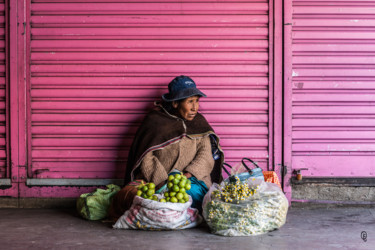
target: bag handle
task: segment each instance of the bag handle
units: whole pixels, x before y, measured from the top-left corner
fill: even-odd
[[[223,163],[223,168],[222,166],[223,170],[228,174],[229,177],[231,175],[228,170],[224,167],[224,165],[229,167],[231,170],[232,168],[233,167],[226,163]]]
[[[248,167],[244,161],[246,160],[251,162],[252,164],[256,166],[256,168],[260,168],[254,161],[248,158],[244,157],[242,160],[242,163],[244,167],[248,170],[251,175],[252,171],[249,167]]]

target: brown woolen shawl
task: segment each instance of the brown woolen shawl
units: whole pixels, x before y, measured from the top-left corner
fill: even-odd
[[[220,156],[215,162],[211,177],[212,182],[220,183],[222,179],[221,171],[224,159],[224,155],[219,144],[219,139],[212,128],[203,116],[199,112],[192,121],[184,121],[180,118],[169,114],[160,107],[148,113],[136,134],[129,152],[128,160],[126,170],[125,185],[113,198],[109,211],[109,216],[114,222],[130,208],[137,191],[135,184],[128,185],[134,178],[137,174],[137,171],[144,156],[149,152],[156,150],[162,149],[172,143],[176,143],[184,137],[188,136],[192,138],[197,137],[201,137],[209,135],[211,140],[211,145],[217,149]],[[216,140],[211,139],[212,135]]]
[[[215,137],[216,142],[211,138],[212,145],[218,148],[220,157],[216,160],[211,176],[212,182],[220,183],[222,179],[221,171],[224,160],[224,155],[219,144],[219,139],[210,125],[204,117],[199,112],[192,121],[185,121],[180,118],[169,114],[162,108],[158,107],[147,115],[138,130],[136,134],[130,149],[126,168],[125,185],[132,181],[137,172],[139,166],[144,156],[149,152],[162,149],[172,143],[176,143],[184,137],[187,136],[192,138],[197,137],[201,137],[209,135]],[[186,127],[185,130],[184,123]]]

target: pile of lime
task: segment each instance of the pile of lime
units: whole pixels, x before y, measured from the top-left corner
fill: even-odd
[[[137,187],[137,195],[145,199],[149,199],[161,202],[184,203],[189,202],[189,196],[185,191],[191,189],[191,182],[185,175],[178,174],[168,176],[167,189],[164,193],[164,197],[159,199],[155,194],[155,184],[151,182],[150,183],[142,184]]]
[[[164,196],[167,202],[178,203],[185,203],[189,200],[189,196],[186,192],[186,191],[191,189],[191,181],[184,175],[178,174],[174,174],[176,175],[170,175],[168,178],[167,186],[168,190],[164,193]]]
[[[158,197],[155,194],[155,184],[151,182],[150,183],[142,184],[137,187],[137,195],[143,198],[158,201]],[[164,201],[165,203],[165,200]]]

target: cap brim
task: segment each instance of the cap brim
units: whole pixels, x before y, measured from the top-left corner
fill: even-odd
[[[170,95],[170,93],[167,93],[161,96],[163,100],[168,102],[180,100],[193,96],[207,97],[205,94],[198,89],[196,88],[188,88],[190,89],[185,89],[181,91],[174,95]]]

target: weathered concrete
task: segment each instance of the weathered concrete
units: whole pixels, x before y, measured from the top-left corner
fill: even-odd
[[[0,197],[0,208],[74,208],[76,205],[77,198],[16,198],[4,197]]]
[[[209,229],[203,225],[197,228],[177,231],[151,231],[118,230],[112,229],[110,222],[88,221],[79,218],[73,209],[0,209],[0,249],[138,249],[269,249],[357,249],[374,249],[375,241],[375,208],[371,206],[345,206],[321,205],[314,206],[303,204],[293,205],[289,211],[286,224],[280,229],[260,236],[244,237],[227,237],[217,236],[209,233]],[[361,231],[366,231],[368,237],[366,243],[361,237]]]
[[[292,199],[303,200],[321,200],[344,201],[349,201],[356,202],[354,201],[367,202],[375,202],[375,187],[353,187],[340,185],[320,184],[306,184],[302,185],[293,185],[292,194]]]

